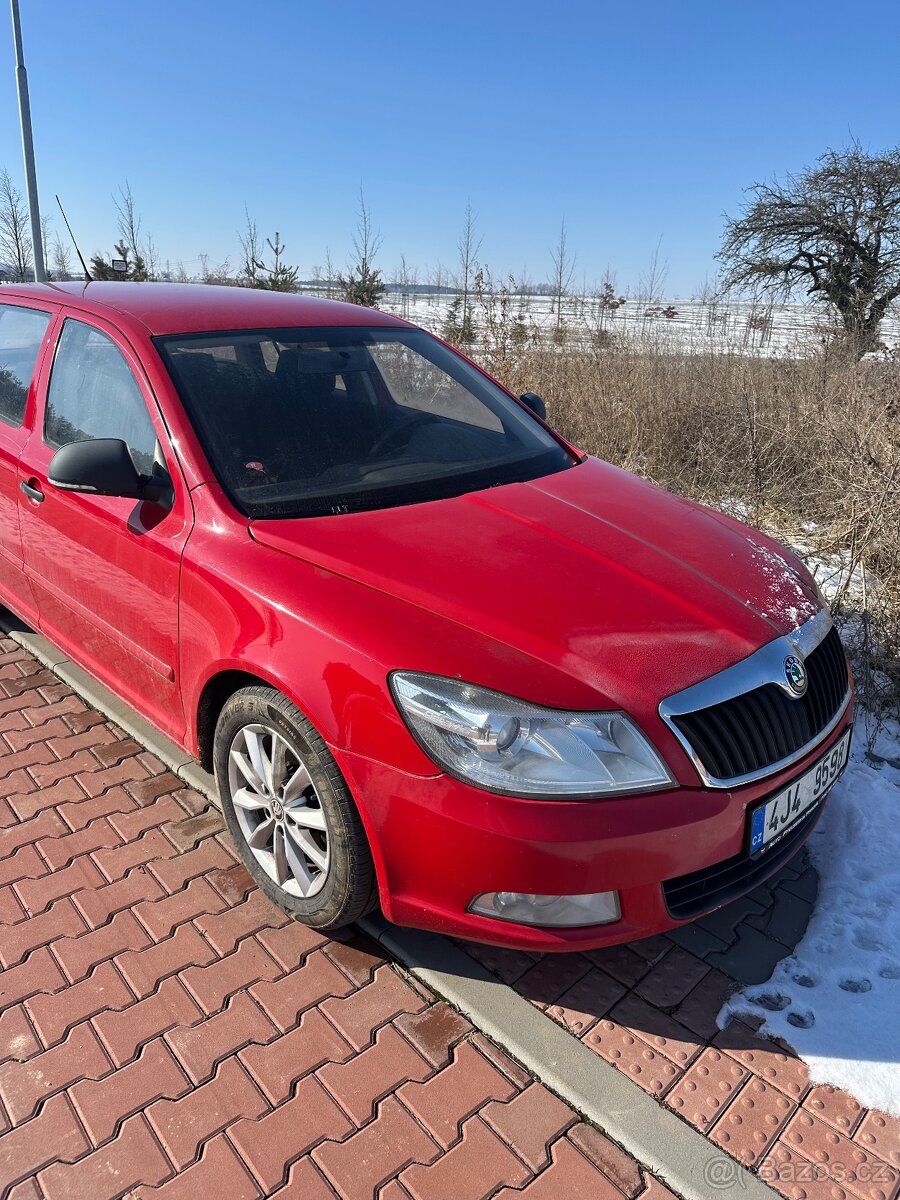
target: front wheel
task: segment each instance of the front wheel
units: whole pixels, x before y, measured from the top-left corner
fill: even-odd
[[[216,776],[226,824],[246,867],[264,892],[288,915],[316,929],[333,929],[353,922],[375,907],[376,895],[374,864],[358,811],[337,765],[320,735],[292,703],[271,687],[251,686],[234,693],[226,703],[217,722],[214,750]]]

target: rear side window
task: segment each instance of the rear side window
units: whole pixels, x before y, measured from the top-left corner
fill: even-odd
[[[103,438],[117,438],[126,442],[139,473],[151,474],[156,447],[156,434],[138,384],[124,357],[111,339],[99,329],[69,318],[64,325],[54,360],[48,392],[43,441],[55,448],[71,442]]]
[[[51,317],[50,313],[0,303],[0,421],[19,427],[23,421],[27,396],[42,341]]]

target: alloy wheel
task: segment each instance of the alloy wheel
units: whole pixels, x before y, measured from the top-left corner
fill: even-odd
[[[263,724],[251,723],[241,727],[233,738],[228,757],[228,781],[230,794],[238,824],[250,851],[267,875],[289,895],[306,898],[315,895],[325,883],[330,865],[330,846],[328,824],[320,799],[308,770],[297,753],[280,733]]]

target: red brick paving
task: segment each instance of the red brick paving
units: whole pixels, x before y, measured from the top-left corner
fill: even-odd
[[[187,1200],[213,1193],[222,1200],[447,1200],[482,1200],[495,1195],[541,1200],[666,1200],[670,1193],[448,1007],[405,977],[359,934],[332,940],[288,921],[258,893],[234,857],[218,816],[206,803],[9,641],[0,639],[0,1007],[0,1195],[5,1200]],[[608,965],[609,1004],[623,996],[636,959],[647,973],[647,958],[624,954]],[[890,1134],[872,1123],[866,1155],[885,1145]],[[523,960],[501,952],[497,958],[513,973]],[[653,987],[678,987],[662,975]],[[582,976],[596,969],[586,958]]]
[[[468,953],[698,1131],[723,1152],[757,1173],[790,1200],[891,1200],[900,1197],[900,1119],[866,1109],[845,1092],[829,1087],[811,1085],[807,1066],[788,1049],[761,1039],[741,1020],[720,1031],[715,1020],[727,996],[739,986],[726,972],[679,943],[679,933],[612,948],[565,955],[546,955],[460,943]],[[741,903],[755,920],[773,901],[773,882]],[[715,915],[716,935],[709,956],[714,962],[728,924],[741,923],[724,909]],[[684,942],[699,949],[709,932],[692,926]],[[656,1180],[643,1194],[645,1200],[668,1194]],[[798,875],[785,871],[786,892],[798,888]],[[550,1170],[544,1170],[542,1186],[549,1186]],[[618,1187],[627,1194],[627,1183],[619,1178]]]

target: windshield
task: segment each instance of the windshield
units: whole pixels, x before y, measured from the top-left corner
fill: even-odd
[[[410,329],[304,328],[210,333],[156,338],[156,343],[173,378],[219,481],[242,513],[255,518],[327,515],[426,501],[511,482],[536,478],[573,466],[573,459],[539,423],[468,363],[424,331]]]

